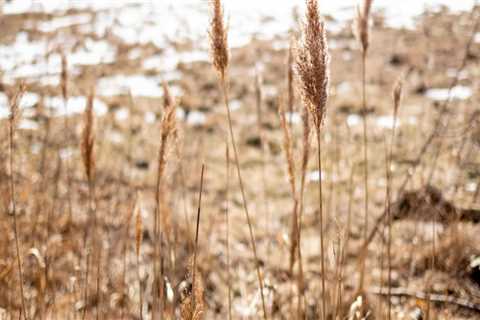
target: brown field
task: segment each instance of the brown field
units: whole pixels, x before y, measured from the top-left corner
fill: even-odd
[[[302,122],[311,93],[321,100],[323,91],[305,92],[296,67],[302,49],[303,15],[289,34],[278,34],[271,40],[253,38],[248,44],[229,50],[228,66],[220,55],[225,44],[215,31],[211,36],[218,47],[209,58],[175,63],[168,76],[155,66],[156,57],[165,57],[167,50],[151,43],[129,44],[109,31],[101,38],[78,23],[47,32],[36,27],[55,17],[44,12],[0,16],[0,47],[13,46],[19,34],[27,35],[29,42],[45,41],[45,53],[32,66],[64,56],[61,73],[12,76],[0,68],[0,90],[6,97],[0,108],[0,319],[359,319],[480,319],[480,156],[479,104],[480,72],[479,5],[470,12],[428,11],[416,18],[415,29],[390,28],[382,14],[374,9],[367,21],[371,20],[364,83],[362,79],[362,47],[352,30],[353,17],[331,32],[327,25],[339,22],[333,16],[324,16],[331,59],[328,102],[311,106],[307,123]],[[72,66],[72,51],[88,47],[90,41],[103,41],[116,50],[115,60]],[[322,168],[322,217],[319,210],[317,140],[314,112],[325,112],[320,131]],[[244,190],[240,187],[223,94],[226,87]],[[170,39],[170,49],[180,56],[199,52],[196,42]],[[399,78],[403,84],[396,119],[394,115],[394,88]],[[129,81],[132,92],[113,89],[106,80]],[[88,15],[95,21],[96,12],[70,9],[63,16]],[[157,92],[149,89],[142,76],[156,81]],[[305,146],[310,146],[309,162],[302,168]],[[27,108],[21,103],[33,94],[37,97]],[[368,160],[364,160],[364,119]],[[368,171],[368,193],[365,190],[365,167]],[[211,22],[222,32],[220,20]],[[365,201],[368,194],[368,211],[365,217]],[[206,168],[201,185],[202,164]],[[205,44],[209,36],[205,25]]]

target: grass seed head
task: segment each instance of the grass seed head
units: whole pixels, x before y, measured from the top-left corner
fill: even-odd
[[[401,78],[397,80],[394,86],[392,94],[393,95],[394,105],[394,113],[397,114],[401,101],[402,97],[403,81]]]
[[[363,52],[366,53],[369,47],[369,25],[370,13],[373,0],[363,0],[363,4],[362,8],[357,7],[357,16],[355,21],[354,32],[357,39],[360,43],[362,47]]]
[[[213,59],[213,64],[215,68],[223,77],[228,66],[229,61],[228,44],[228,36],[227,29],[224,24],[224,15],[222,6],[220,0],[212,0],[212,6],[213,14],[210,22],[209,39],[210,37],[211,52]]]
[[[95,93],[93,86],[88,97],[87,104],[84,116],[84,126],[82,135],[81,148],[82,158],[87,178],[90,182],[93,181],[95,168],[95,155],[94,144],[95,140],[94,123],[94,113],[93,109]]]
[[[321,126],[326,113],[328,94],[330,71],[329,72],[330,58],[328,48],[325,24],[321,19],[319,13],[317,0],[307,0],[307,6],[306,21],[303,27],[303,34],[297,49],[297,58],[296,67],[302,93],[302,97],[305,105],[309,110],[312,115],[315,126],[319,129]]]

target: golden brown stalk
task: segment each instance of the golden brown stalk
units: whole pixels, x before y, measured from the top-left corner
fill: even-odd
[[[292,275],[293,269],[297,252],[298,228],[298,218],[297,214],[298,206],[298,201],[296,188],[295,169],[295,165],[293,155],[292,136],[286,119],[285,110],[282,102],[280,97],[278,107],[279,111],[281,127],[283,132],[283,146],[287,162],[287,169],[291,191],[291,193],[294,203],[292,219],[291,232],[290,236],[291,240],[290,253],[290,259],[289,270]]]
[[[364,211],[364,241],[368,240],[367,239],[369,223],[368,211],[369,202],[368,179],[368,154],[367,127],[368,129],[367,120],[367,109],[366,86],[366,70],[367,54],[369,46],[369,25],[370,13],[373,0],[364,0],[363,3],[362,9],[357,8],[357,13],[356,24],[354,29],[356,37],[362,48],[362,101],[363,123],[363,139],[364,173],[364,190],[365,194]],[[360,256],[360,265],[359,290],[362,291],[364,284],[366,252]]]
[[[391,212],[390,203],[391,205],[391,184],[392,166],[392,159],[395,135],[396,123],[397,123],[398,111],[401,103],[403,83],[402,79],[398,79],[394,86],[392,94],[394,105],[394,116],[389,152],[386,160],[387,162],[386,169],[387,184],[386,188],[387,194],[387,213],[388,227],[387,250],[388,278],[388,291],[387,295],[388,311],[388,320],[391,320],[391,275],[392,271],[391,258],[392,225]]]
[[[256,247],[255,237],[248,209],[248,206],[240,168],[240,164],[237,147],[233,130],[232,119],[229,104],[228,90],[226,78],[226,70],[228,65],[227,33],[223,21],[223,13],[220,0],[213,0],[213,16],[210,25],[211,28],[209,32],[211,45],[211,49],[213,56],[213,64],[220,76],[220,83],[223,93],[224,102],[227,114],[229,133],[234,155],[237,174],[242,197],[243,206],[249,230],[250,240],[254,257],[257,276],[259,284],[264,319],[267,319],[267,314],[264,295],[263,277],[260,268]]]
[[[9,100],[10,113],[9,118],[9,180],[10,202],[9,209],[12,216],[16,255],[17,264],[19,276],[19,285],[21,297],[22,309],[23,316],[25,320],[29,318],[27,311],[24,291],[23,282],[23,274],[21,256],[21,246],[19,237],[16,207],[16,191],[14,179],[14,165],[15,161],[14,157],[15,151],[15,145],[14,141],[15,139],[16,123],[19,117],[19,106],[26,89],[25,85],[21,83],[18,89]]]
[[[160,207],[162,193],[161,190],[164,173],[166,165],[166,156],[169,140],[174,131],[176,126],[175,111],[175,107],[172,103],[172,105],[165,106],[164,113],[161,124],[161,136],[160,147],[158,157],[158,165],[156,186],[155,201],[156,201],[154,223],[154,261],[153,265],[154,271],[154,301],[152,311],[152,317],[155,318],[158,310],[158,300],[163,301],[163,274],[161,274],[160,261],[159,262],[162,246],[162,234],[161,219],[160,215],[162,211]],[[164,96],[169,95],[168,88],[165,84],[164,88],[168,91],[164,92]]]
[[[95,93],[93,87],[88,97],[87,104],[84,116],[84,125],[82,133],[81,150],[82,158],[84,166],[85,173],[90,185],[93,181],[95,172],[95,153],[94,144],[95,140],[94,123],[94,119],[93,106]]]
[[[294,109],[295,96],[294,87],[294,62],[295,58],[294,53],[294,49],[293,36],[290,42],[288,53],[287,72],[287,81],[288,103],[288,110],[290,113],[290,117],[293,117],[292,116]],[[291,118],[290,120],[291,123]]]
[[[135,225],[135,237],[136,241],[135,244],[136,254],[138,258],[140,255],[140,251],[143,238],[143,225],[141,213],[141,207],[140,209],[141,204],[139,203],[138,202],[138,198],[137,200],[134,207]]]
[[[232,281],[230,263],[230,228],[229,224],[230,220],[229,213],[229,199],[230,177],[230,157],[229,146],[227,142],[226,147],[226,190],[225,195],[226,203],[225,207],[226,221],[226,247],[227,269],[228,295],[228,319],[231,320],[232,316],[231,281]]]
[[[66,55],[62,50],[61,55],[61,67],[60,82],[60,86],[63,102],[63,106],[65,115],[64,118],[64,128],[66,137],[70,137],[70,130],[67,106],[68,104],[68,96],[69,92],[68,88],[68,81],[69,77],[68,70],[68,61]],[[68,212],[69,218],[69,225],[72,221],[72,214],[73,214],[71,197],[72,191],[72,181],[70,169],[70,162],[68,158],[65,161],[67,185]],[[68,139],[66,139],[66,147],[68,147]]]
[[[192,289],[195,293],[196,274],[197,262],[198,246],[199,224],[200,226],[201,204],[203,191],[204,177],[205,166],[206,165],[202,164],[201,171],[201,176],[200,187],[198,205],[196,226],[195,243],[193,261],[192,281],[192,285],[193,287]],[[193,307],[195,308],[196,301],[195,300],[195,295],[193,295]]]
[[[61,86],[62,98],[63,98],[65,102],[68,98],[68,64],[66,56],[64,52],[62,52],[61,55],[61,77],[60,82]]]
[[[88,183],[88,202],[89,220],[93,218],[93,228],[94,236],[90,251],[97,254],[97,296],[100,300],[99,293],[100,261],[101,251],[96,210],[95,199],[95,161],[95,143],[94,120],[94,115],[93,106],[95,94],[93,86],[87,99],[87,103],[84,115],[84,126],[82,132],[82,138],[80,147],[84,168]],[[87,301],[88,295],[88,284],[89,264],[87,258],[87,266],[85,282],[85,301]],[[89,233],[89,222],[85,226],[85,243],[88,243]],[[98,315],[98,304],[97,305],[97,317]],[[84,310],[84,317],[86,314]]]
[[[319,15],[318,8],[318,4],[316,0],[307,0],[306,22],[304,24],[302,38],[298,46],[297,61],[296,66],[302,92],[302,98],[305,106],[309,111],[312,116],[316,131],[318,152],[318,168],[320,177],[319,182],[319,200],[320,238],[321,262],[322,286],[322,319],[326,320],[325,256],[324,244],[322,188],[321,136],[320,136],[322,124],[325,117],[328,97],[329,73],[330,55],[329,57],[325,26]]]
[[[143,292],[141,283],[140,268],[140,254],[141,246],[143,238],[143,228],[141,204],[140,200],[138,195],[133,209],[134,210],[135,222],[135,231],[136,247],[137,277],[139,288],[139,295],[140,299],[139,308],[139,316],[141,320],[143,320]]]
[[[302,154],[301,169],[300,192],[299,196],[298,233],[298,257],[299,265],[298,286],[297,317],[299,319],[303,318],[302,313],[302,300],[304,300],[304,284],[303,265],[301,247],[301,235],[303,219],[305,186],[307,169],[310,155],[310,136],[311,130],[310,126],[309,111],[305,107],[302,112],[303,132],[303,143]]]

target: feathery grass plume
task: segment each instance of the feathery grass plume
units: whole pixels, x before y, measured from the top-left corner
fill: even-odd
[[[300,86],[302,93],[302,98],[305,106],[309,111],[311,115],[316,129],[318,153],[318,168],[320,176],[319,183],[319,200],[320,236],[322,287],[322,320],[326,319],[325,257],[323,221],[322,186],[321,139],[321,128],[326,112],[328,96],[330,55],[328,49],[325,24],[320,17],[318,9],[318,4],[316,0],[306,0],[307,10],[301,40],[298,45],[296,66],[298,75],[300,80]]]
[[[293,156],[292,136],[291,135],[290,129],[287,123],[285,111],[283,104],[282,98],[279,98],[278,104],[278,110],[280,118],[280,122],[283,133],[283,146],[287,162],[287,169],[292,198],[294,202],[291,231],[290,238],[291,238],[289,271],[293,274],[293,268],[295,261],[297,252],[298,238],[298,203],[295,174],[295,164]]]
[[[163,276],[159,261],[162,243],[161,213],[165,211],[160,206],[162,194],[161,190],[164,173],[166,166],[166,156],[170,138],[174,133],[176,126],[176,111],[173,103],[173,99],[167,99],[165,101],[173,104],[165,106],[164,113],[161,124],[160,146],[158,156],[158,163],[156,187],[155,198],[154,235],[154,259],[153,263],[154,279],[154,304],[152,308],[152,317],[155,318],[158,310],[158,301],[163,301]],[[168,88],[164,83],[164,96],[169,96]]]
[[[392,92],[394,104],[394,118],[398,117],[397,116],[399,107],[401,102],[402,96],[403,85],[403,81],[401,78],[397,80],[394,86],[393,92]]]
[[[364,177],[364,190],[365,194],[364,211],[364,241],[366,241],[368,234],[369,221],[368,212],[369,200],[368,175],[368,152],[367,129],[368,128],[367,121],[367,109],[366,86],[366,66],[367,54],[369,46],[369,25],[370,13],[373,0],[363,0],[363,5],[361,10],[358,6],[357,9],[357,16],[354,28],[354,33],[362,48],[362,95],[363,129]],[[360,263],[359,291],[363,290],[365,271],[365,266],[366,252],[360,255],[359,263]]]
[[[16,123],[19,117],[19,110],[20,102],[25,92],[26,88],[25,84],[22,82],[14,93],[9,99],[9,106],[10,112],[8,121],[9,125],[9,183],[10,203],[9,208],[12,218],[13,226],[12,226],[14,235],[16,256],[19,278],[19,285],[21,297],[22,312],[25,320],[29,318],[27,311],[24,291],[23,282],[23,274],[21,256],[21,246],[19,237],[16,208],[16,191],[14,179],[14,165],[15,161],[14,157],[15,153],[15,145],[14,141],[15,139]]]
[[[196,277],[194,283],[189,283],[194,271],[193,268],[193,256],[189,262],[188,267],[187,280],[182,281],[179,286],[181,304],[180,302],[180,310],[181,320],[202,320],[204,317],[205,306],[204,297],[204,286],[203,281],[201,277]]]
[[[369,32],[369,25],[370,13],[373,0],[364,0],[362,8],[357,5],[357,16],[355,22],[354,33],[357,39],[360,43],[362,47],[363,52],[367,53],[369,46],[370,41]]]
[[[226,109],[227,114],[229,134],[233,150],[238,180],[242,198],[242,202],[249,230],[250,242],[255,260],[255,265],[262,304],[263,317],[267,320],[267,313],[264,294],[263,276],[260,269],[260,261],[257,254],[255,237],[249,213],[245,190],[241,173],[239,157],[233,129],[231,111],[229,105],[229,100],[228,87],[226,79],[226,73],[228,65],[227,33],[223,21],[223,13],[220,0],[213,0],[213,16],[211,20],[209,34],[211,42],[211,50],[213,54],[213,64],[220,76],[219,83],[223,93],[224,104]]]
[[[228,43],[228,34],[227,29],[224,25],[224,15],[222,6],[220,0],[212,0],[213,14],[210,23],[210,27],[209,36],[211,44],[211,51],[213,59],[213,64],[215,68],[221,75],[221,77],[224,77],[229,62]]]
[[[95,170],[95,150],[94,146],[95,142],[94,121],[94,113],[93,108],[95,93],[93,86],[88,97],[86,109],[84,115],[84,125],[82,133],[81,150],[82,158],[84,166],[85,173],[89,182],[92,183],[94,178]]]
[[[306,21],[303,27],[302,38],[297,48],[297,58],[296,67],[300,82],[300,86],[304,103],[309,110],[316,128],[321,128],[323,120],[326,114],[326,109],[328,97],[330,54],[329,56],[328,48],[325,24],[321,19],[318,10],[318,5],[317,0],[307,0],[307,6]]]

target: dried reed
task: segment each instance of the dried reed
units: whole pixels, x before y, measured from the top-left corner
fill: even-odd
[[[94,115],[93,108],[95,92],[92,86],[91,92],[88,97],[86,109],[84,115],[84,125],[82,133],[81,148],[82,159],[86,176],[89,184],[89,187],[93,187],[93,183],[94,179],[96,162],[95,155],[95,148]]]
[[[230,178],[230,155],[229,146],[227,142],[226,144],[225,154],[226,160],[226,183],[225,200],[226,228],[226,247],[227,269],[228,295],[228,319],[231,320],[232,318],[232,304],[231,285],[232,279],[231,275],[230,258],[230,228],[229,205],[229,200]]]
[[[196,273],[197,264],[198,244],[198,240],[199,230],[201,211],[201,204],[203,191],[205,166],[203,163],[201,169],[201,174],[200,187],[198,204],[197,213],[196,229],[195,238],[195,243],[193,259],[192,281],[193,290],[195,293]],[[195,308],[196,301],[195,300],[195,295],[193,295],[193,307]]]
[[[155,318],[158,311],[162,315],[163,301],[163,268],[160,268],[160,255],[162,251],[162,236],[161,215],[162,209],[160,204],[161,202],[161,190],[166,164],[166,155],[169,144],[169,138],[173,135],[176,125],[176,121],[175,117],[176,113],[175,107],[172,99],[166,97],[165,102],[172,103],[169,105],[165,105],[163,117],[161,123],[161,127],[160,146],[158,156],[158,165],[155,196],[154,236],[154,260],[153,264],[154,278],[154,303],[152,309],[152,317]],[[170,96],[168,86],[164,83],[164,97]],[[160,307],[157,305],[159,300],[161,301]]]
[[[99,294],[99,285],[100,269],[101,243],[99,238],[98,221],[95,202],[95,169],[96,165],[95,150],[94,112],[93,108],[95,93],[93,86],[87,99],[87,103],[84,115],[84,126],[82,132],[82,137],[80,147],[83,164],[88,183],[88,210],[89,220],[93,219],[93,227],[94,237],[93,237],[90,249],[93,253],[98,254],[96,261],[97,263],[97,298],[100,299]],[[87,259],[85,285],[85,304],[88,300],[88,284],[89,264]],[[91,221],[85,225],[84,235],[85,233],[85,244],[87,244],[89,238],[90,225]],[[99,303],[97,303],[97,318],[98,316],[98,307]],[[84,310],[84,318],[86,315],[86,310]]]
[[[325,256],[323,221],[322,187],[321,134],[322,123],[325,117],[328,97],[330,55],[329,57],[325,24],[320,18],[318,8],[318,4],[316,0],[306,0],[307,5],[306,20],[303,27],[302,38],[298,46],[297,61],[296,65],[297,71],[300,81],[300,86],[302,93],[302,98],[305,106],[309,111],[311,115],[316,129],[318,153],[318,168],[320,177],[319,182],[319,200],[320,236],[321,263],[322,285],[322,320],[326,319]]]
[[[68,138],[71,137],[71,133],[68,114],[68,103],[69,89],[68,82],[69,78],[68,65],[68,60],[66,54],[62,50],[61,55],[61,62],[60,85],[60,90],[62,95],[63,103],[63,107],[65,115],[64,120],[64,127],[65,133],[67,138],[65,142],[65,147],[67,147],[69,142]],[[71,223],[73,218],[72,201],[72,180],[70,166],[70,161],[67,157],[64,161],[65,161],[65,171],[67,182],[67,196],[68,206],[69,224]]]
[[[395,139],[395,133],[398,115],[398,111],[401,103],[403,84],[402,79],[398,79],[394,86],[392,94],[394,108],[393,117],[393,125],[391,137],[390,142],[390,146],[386,160],[386,176],[387,180],[386,189],[386,205],[388,225],[387,250],[388,278],[388,292],[387,296],[388,312],[388,320],[391,320],[391,316],[392,312],[391,307],[391,287],[392,275],[391,252],[392,230],[391,203],[391,196],[392,162],[393,151]]]
[[[25,92],[26,88],[25,84],[21,83],[18,88],[9,99],[9,106],[10,112],[8,121],[9,125],[9,185],[10,201],[9,210],[12,217],[15,243],[16,256],[19,278],[19,284],[23,316],[25,320],[28,320],[29,316],[27,312],[23,282],[23,274],[21,256],[21,246],[19,237],[16,207],[16,190],[14,174],[15,152],[15,139],[16,125],[17,121],[20,116],[20,109],[19,111],[20,102]]]
[[[267,320],[267,314],[264,293],[263,277],[260,268],[256,247],[256,243],[247,203],[245,190],[241,173],[240,164],[235,137],[233,131],[232,119],[229,104],[228,85],[227,87],[226,73],[228,66],[229,55],[228,54],[228,44],[227,31],[224,25],[223,11],[220,0],[214,0],[212,4],[213,13],[211,21],[209,34],[213,61],[213,65],[219,74],[220,85],[223,92],[224,103],[227,113],[229,133],[234,155],[237,174],[242,197],[243,206],[249,229],[250,240],[255,261],[255,264],[262,302],[263,317]]]
[[[373,0],[364,0],[362,8],[357,7],[356,26],[355,24],[354,32],[361,46],[362,52],[362,102],[363,134],[364,168],[364,190],[365,194],[364,211],[364,240],[367,239],[369,223],[368,211],[369,203],[369,197],[368,182],[369,178],[368,167],[368,152],[367,129],[368,128],[367,121],[367,111],[366,82],[366,71],[367,55],[370,41],[369,28],[370,13]],[[366,252],[360,256],[360,264],[359,291],[363,290],[364,283],[365,269]]]
[[[285,109],[280,97],[278,104],[280,122],[283,133],[283,147],[287,162],[287,172],[289,180],[291,195],[293,199],[294,205],[292,212],[291,234],[290,235],[291,240],[290,251],[290,257],[289,270],[292,275],[297,252],[298,238],[298,202],[295,172],[296,171],[293,153],[292,135],[286,119]]]
[[[143,293],[141,281],[140,270],[140,260],[141,246],[143,238],[143,231],[142,212],[141,208],[142,204],[138,195],[133,208],[132,216],[133,214],[135,217],[135,245],[136,253],[137,273],[137,277],[139,289],[139,319],[143,320]]]
[[[305,289],[304,281],[303,266],[301,246],[301,236],[303,219],[305,186],[306,182],[306,176],[310,153],[310,133],[311,133],[309,112],[307,108],[303,108],[302,112],[303,134],[303,140],[301,164],[300,190],[299,193],[298,228],[298,260],[299,264],[298,285],[299,290],[297,304],[297,318],[303,318],[302,313],[302,299],[305,306],[304,287]]]

